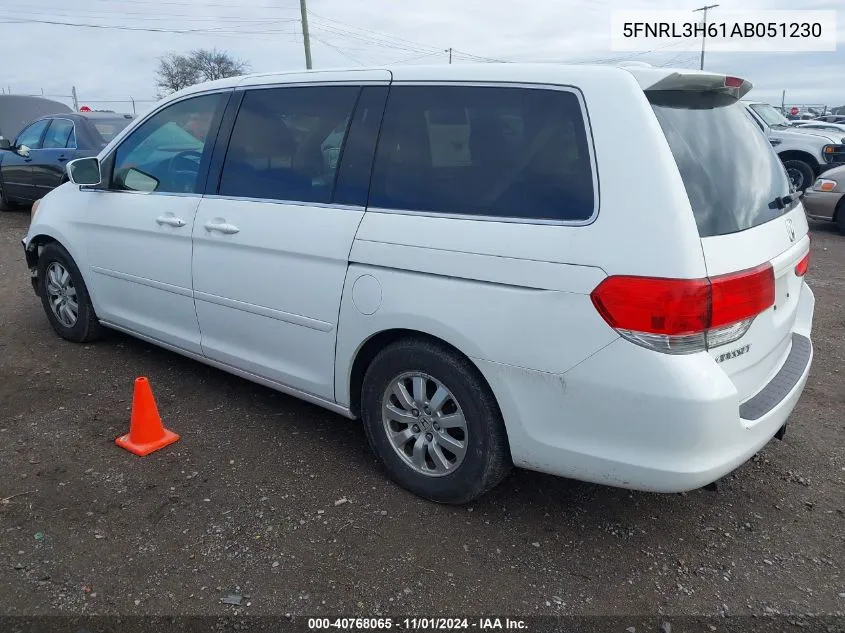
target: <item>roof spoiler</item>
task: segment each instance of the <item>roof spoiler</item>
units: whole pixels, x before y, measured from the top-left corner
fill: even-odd
[[[646,91],[670,90],[675,91],[697,91],[718,92],[730,95],[739,100],[752,89],[753,84],[745,79],[719,74],[696,72],[675,72],[659,77],[654,77],[655,82],[648,85],[643,85],[645,77],[640,76],[641,84]]]

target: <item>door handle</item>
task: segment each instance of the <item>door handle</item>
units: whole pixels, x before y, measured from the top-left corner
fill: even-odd
[[[174,227],[182,227],[186,225],[185,221],[180,218],[172,216],[160,216],[156,218],[157,224],[162,225],[166,225]]]
[[[58,162],[64,162],[68,160],[68,158],[64,156],[61,156],[57,158]]]
[[[207,222],[204,226],[207,231],[217,231],[224,234],[234,234],[239,232],[239,228],[231,224],[224,222],[219,223],[211,222]]]

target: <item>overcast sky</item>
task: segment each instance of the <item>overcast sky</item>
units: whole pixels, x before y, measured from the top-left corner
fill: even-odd
[[[158,58],[165,53],[217,46],[250,63],[253,72],[305,68],[297,0],[0,0],[0,59],[0,86],[15,93],[68,95],[75,84],[81,104],[131,112],[128,102],[109,104],[101,100],[136,98],[140,112],[155,95],[155,70]],[[701,0],[351,0],[308,0],[314,67],[321,68],[398,63],[448,63],[447,48],[452,47],[454,64],[495,59],[510,61],[551,61],[574,62],[627,59],[697,68],[700,41],[686,43],[643,55],[610,51],[610,11],[615,8],[692,9],[705,3]],[[787,103],[845,105],[845,12],[841,12],[838,27],[838,51],[822,53],[713,53],[706,56],[706,68],[748,78],[756,85],[751,97],[779,104],[785,88]],[[724,9],[833,9],[844,6],[841,0],[722,0]],[[46,24],[42,22],[75,23],[89,27]],[[716,21],[719,8],[709,14]]]

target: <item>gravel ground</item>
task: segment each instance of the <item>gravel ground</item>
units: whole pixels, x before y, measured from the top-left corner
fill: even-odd
[[[810,282],[817,296],[814,338],[816,353],[812,374],[783,442],[773,441],[751,461],[720,482],[718,492],[697,491],[677,496],[637,493],[520,471],[470,508],[442,507],[420,500],[389,483],[371,457],[361,427],[339,416],[119,334],[85,347],[64,342],[53,333],[30,286],[20,244],[29,214],[8,213],[0,217],[0,614],[402,614],[450,615],[454,613],[557,614],[585,615],[843,613],[845,609],[845,397],[842,372],[845,289],[845,240],[826,225],[814,225]],[[141,374],[150,378],[164,422],[183,436],[180,443],[140,459],[114,446],[113,439],[127,430],[133,380]],[[240,606],[223,603],[229,596],[241,596]]]

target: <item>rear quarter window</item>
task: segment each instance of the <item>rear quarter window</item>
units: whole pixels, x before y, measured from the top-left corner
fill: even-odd
[[[596,206],[593,166],[581,103],[573,91],[535,88],[454,86],[400,86],[391,88],[376,156],[369,207],[376,208],[514,219],[582,222],[592,218]]]

